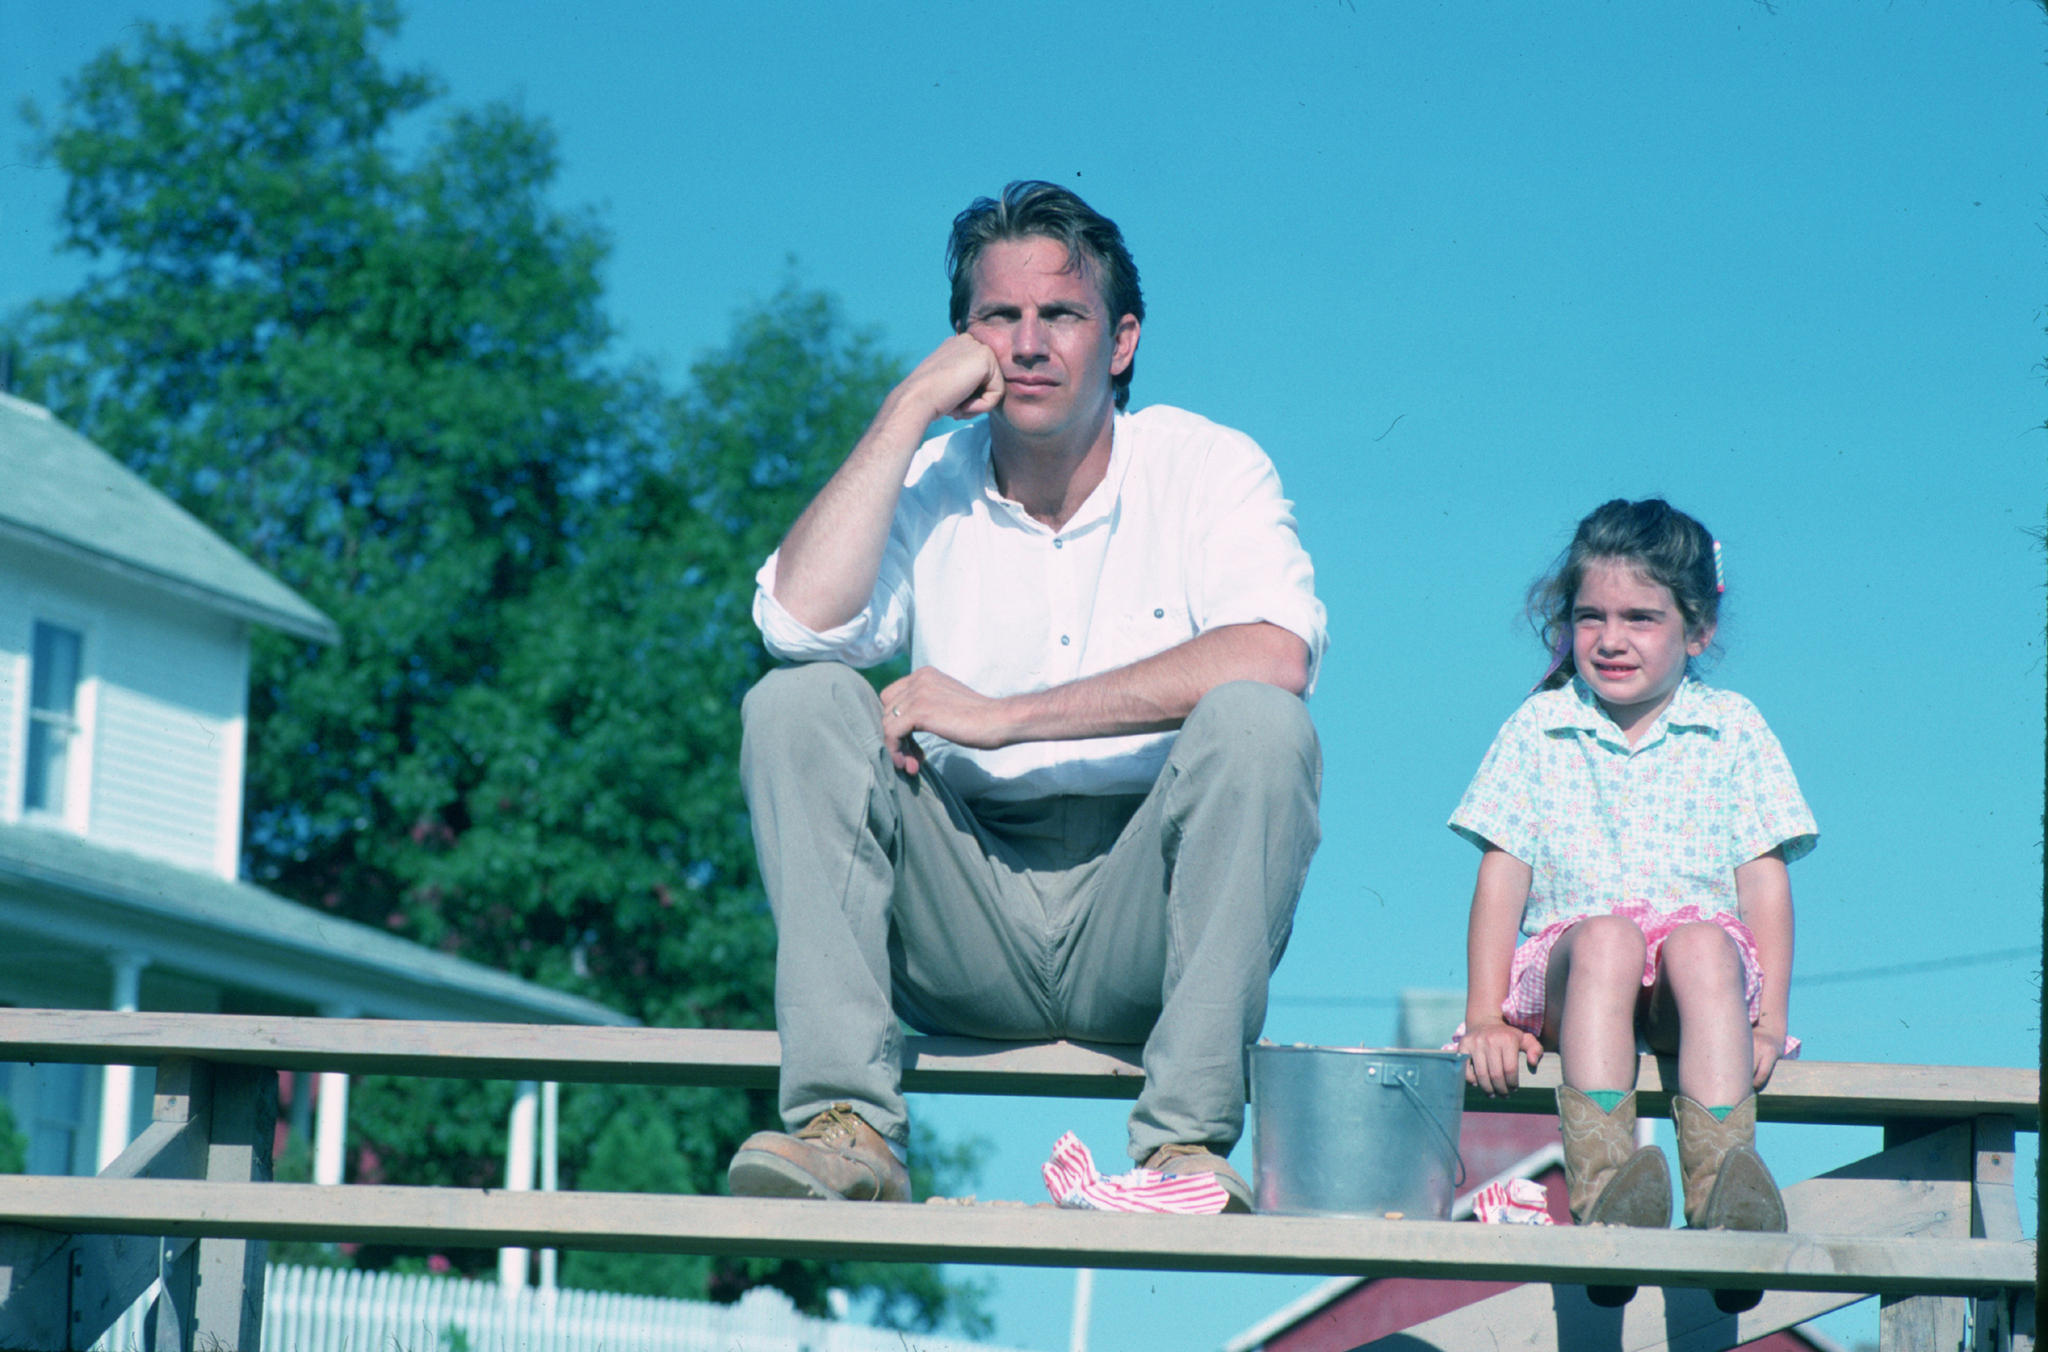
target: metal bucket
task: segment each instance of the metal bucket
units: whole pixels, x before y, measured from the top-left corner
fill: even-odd
[[[1259,1212],[1383,1215],[1395,1211],[1408,1218],[1448,1219],[1463,1172],[1458,1149],[1465,1092],[1462,1053],[1259,1045],[1250,1052],[1255,1154],[1255,1202]]]

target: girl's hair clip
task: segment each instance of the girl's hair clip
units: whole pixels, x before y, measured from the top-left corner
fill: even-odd
[[[1722,543],[1715,539],[1712,543],[1712,555],[1717,593],[1725,593],[1725,581],[1723,569],[1723,558]]]

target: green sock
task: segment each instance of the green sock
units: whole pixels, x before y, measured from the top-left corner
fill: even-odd
[[[1728,1106],[1711,1107],[1706,1110],[1719,1121],[1724,1121],[1736,1105],[1726,1105]]]
[[[1596,1090],[1592,1091],[1583,1091],[1586,1097],[1594,1102],[1604,1113],[1611,1114],[1614,1110],[1628,1095],[1628,1091],[1610,1090]],[[1728,1109],[1721,1109],[1718,1114],[1724,1117]]]

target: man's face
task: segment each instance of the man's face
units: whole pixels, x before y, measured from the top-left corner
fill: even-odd
[[[1087,434],[1107,420],[1114,406],[1110,378],[1130,366],[1139,338],[1139,321],[1132,315],[1110,318],[1092,266],[1069,267],[1069,254],[1062,243],[1038,236],[989,243],[973,264],[970,299],[963,331],[989,347],[999,362],[1005,386],[1004,399],[993,416],[1027,437],[1053,437],[1077,430]]]

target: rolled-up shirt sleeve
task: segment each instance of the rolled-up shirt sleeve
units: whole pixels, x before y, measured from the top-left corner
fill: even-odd
[[[1221,427],[1201,470],[1206,490],[1205,528],[1186,538],[1197,595],[1192,598],[1198,631],[1263,621],[1300,636],[1308,648],[1306,695],[1313,691],[1327,642],[1326,609],[1314,594],[1313,565],[1300,540],[1291,502],[1283,495],[1278,474],[1270,459],[1249,438]]]
[[[912,589],[909,582],[908,553],[898,531],[893,530],[879,570],[876,586],[863,610],[844,623],[823,632],[812,629],[791,615],[774,596],[780,550],[770,555],[757,572],[753,616],[769,652],[779,659],[798,662],[834,660],[859,668],[872,667],[898,654],[908,645],[912,616]]]

